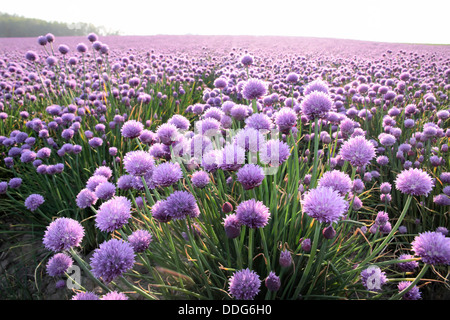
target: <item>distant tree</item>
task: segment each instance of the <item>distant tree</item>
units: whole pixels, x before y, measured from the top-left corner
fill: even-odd
[[[104,27],[99,27],[89,23],[74,23],[68,24],[68,23],[52,21],[50,22],[40,19],[30,18],[4,13],[0,13],[0,37],[35,37],[49,33],[51,33],[56,36],[83,36],[93,32],[99,35],[105,36],[108,35],[119,35],[119,31],[114,31],[108,30]]]

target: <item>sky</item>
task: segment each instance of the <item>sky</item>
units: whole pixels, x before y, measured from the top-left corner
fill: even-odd
[[[69,23],[76,27],[76,22],[91,23],[96,26],[102,26],[109,30],[120,31],[120,35],[155,35],[159,34],[176,35],[190,34],[207,35],[268,35],[313,37],[347,39],[384,42],[450,44],[450,27],[449,20],[450,0],[307,0],[277,0],[273,1],[263,0],[157,0],[128,0],[124,1],[86,0],[65,1],[55,0],[20,0],[10,1],[2,0],[0,12],[19,15],[24,17]]]

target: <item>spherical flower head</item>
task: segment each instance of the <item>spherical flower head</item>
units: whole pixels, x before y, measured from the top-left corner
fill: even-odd
[[[268,290],[274,292],[278,291],[281,285],[281,281],[279,277],[274,273],[276,272],[271,271],[268,276],[265,280],[265,284]]]
[[[204,171],[198,171],[192,174],[192,176],[191,181],[194,187],[201,188],[203,188],[207,186],[210,182],[210,178],[208,173]]]
[[[123,162],[125,170],[130,174],[136,176],[143,176],[147,174],[151,174],[154,169],[154,159],[150,153],[142,150],[138,150],[134,151],[129,151],[125,156]]]
[[[245,190],[249,190],[261,185],[261,184],[265,177],[263,168],[258,165],[254,164],[247,164],[240,168],[237,172],[237,179],[242,185],[244,189]]]
[[[291,253],[287,250],[285,249],[280,253],[279,262],[281,266],[286,268],[290,266],[292,263],[292,258]]]
[[[153,174],[152,179],[155,184],[160,187],[167,187],[172,185],[176,183],[183,177],[183,173],[179,164],[179,163],[168,162],[164,162],[155,167]]]
[[[226,171],[235,171],[239,169],[245,162],[245,149],[241,147],[236,144],[227,144],[222,151],[217,153],[217,163],[219,168]]]
[[[22,183],[22,179],[17,177],[13,178],[11,178],[9,182],[9,187],[13,189],[17,189],[20,188],[20,187]]]
[[[376,224],[380,226],[384,225],[385,224],[389,221],[389,217],[387,212],[381,211],[380,210],[377,214],[375,221]]]
[[[311,239],[309,238],[307,238],[302,240],[301,245],[302,250],[306,252],[310,252],[311,248]]]
[[[25,58],[30,61],[32,62],[36,62],[34,61],[38,60],[38,54],[34,51],[27,51],[25,55]]]
[[[294,72],[289,73],[286,77],[286,81],[292,84],[294,84],[298,82],[299,78],[299,76]]]
[[[192,218],[197,217],[200,213],[195,197],[190,193],[186,191],[176,191],[167,197],[166,202],[166,209],[168,213],[173,220],[182,219],[186,218],[188,216]]]
[[[397,264],[397,265],[401,271],[406,272],[410,272],[415,270],[419,265],[417,261],[409,261],[405,262],[401,262]],[[408,260],[413,258],[413,256],[408,254],[403,254],[398,257],[398,260]]]
[[[231,108],[230,113],[231,117],[238,121],[241,121],[245,119],[249,114],[249,110],[248,106],[240,104],[236,104]]]
[[[333,102],[328,94],[323,92],[315,91],[305,96],[301,103],[301,110],[302,114],[306,116],[309,120],[313,120],[317,118],[325,118],[328,114],[331,109]]]
[[[73,219],[65,217],[58,218],[50,223],[45,232],[43,240],[43,243],[46,248],[52,251],[57,252],[70,249],[70,248],[79,246],[84,236],[84,229],[79,222]]]
[[[427,231],[416,236],[411,244],[412,246],[412,250],[415,254],[417,256],[421,257],[422,261],[427,264],[434,265],[439,265],[441,264],[446,265],[450,265],[450,238],[446,237],[440,232],[435,232]]]
[[[94,137],[88,141],[89,144],[92,148],[96,148],[100,147],[103,143],[103,142],[102,138],[98,137]]]
[[[445,194],[440,194],[438,195],[433,197],[433,202],[438,205],[443,206],[450,206],[450,196],[449,196]]]
[[[280,165],[286,161],[290,157],[291,149],[288,144],[280,140],[276,139],[269,139],[263,147],[260,152],[260,159],[261,163],[269,165],[276,167]]]
[[[239,236],[240,235],[242,223],[241,222],[237,217],[236,214],[230,214],[225,217],[223,222],[226,235],[229,239],[233,239]]]
[[[344,142],[344,144],[342,145],[339,153],[343,160],[349,161],[352,166],[358,167],[362,167],[370,163],[370,162],[375,156],[375,149],[374,145],[370,142],[363,136],[355,136]]]
[[[94,192],[98,185],[104,182],[108,182],[106,181],[109,179],[102,175],[93,175],[87,180],[86,184],[86,188],[93,192]]]
[[[363,286],[368,290],[377,292],[382,290],[381,289],[382,285],[384,285],[387,281],[387,279],[385,273],[377,266],[369,266],[368,268],[362,271],[360,275]]]
[[[259,292],[260,290],[261,281],[257,273],[247,268],[242,270],[236,271],[233,275],[229,280],[229,291],[230,295],[236,299],[241,300],[253,300]]]
[[[168,120],[168,123],[173,125],[179,129],[180,130],[188,130],[190,126],[190,124],[189,120],[185,117],[181,115],[175,114]]]
[[[225,89],[227,87],[227,83],[228,84],[226,79],[222,77],[218,78],[214,81],[214,86],[219,89]]]
[[[51,149],[47,147],[42,147],[44,148],[39,149],[36,154],[37,158],[45,159],[50,157],[51,153]]]
[[[392,188],[391,184],[389,182],[385,182],[380,185],[380,189],[381,193],[385,194],[389,194],[391,192]]]
[[[33,212],[33,211],[37,210],[38,207],[44,203],[44,201],[45,201],[43,196],[38,194],[32,194],[26,198],[24,204],[27,209]]]
[[[395,136],[392,135],[387,133],[382,133],[380,134],[379,134],[378,138],[380,142],[383,146],[391,146],[395,144],[396,140]]]
[[[115,195],[116,191],[116,186],[112,183],[107,181],[99,184],[95,189],[95,194],[98,198],[103,200],[107,200],[111,198]]]
[[[270,217],[270,212],[268,208],[260,201],[254,199],[250,199],[239,204],[236,209],[236,215],[237,219],[241,221],[242,224],[254,229],[258,228],[262,228],[267,224]]]
[[[165,200],[158,200],[151,208],[152,217],[160,222],[168,222],[173,219],[170,215],[170,211],[168,210],[167,201]]]
[[[112,291],[107,293],[100,298],[100,300],[128,300],[128,298],[124,293],[115,291]]]
[[[319,186],[319,187],[312,189],[306,193],[301,201],[303,207],[303,211],[311,217],[316,219],[322,223],[330,223],[337,222],[344,214],[348,209],[348,202],[339,193],[339,192],[330,187]]]
[[[198,133],[209,137],[217,135],[217,134],[221,132],[219,131],[220,127],[220,122],[217,120],[213,118],[206,118],[204,119],[196,122],[195,125]]]
[[[96,278],[102,278],[105,283],[109,283],[131,269],[135,262],[135,254],[130,244],[120,239],[112,239],[102,243],[95,251],[90,261],[91,271]]]
[[[306,86],[303,92],[304,96],[308,95],[313,92],[318,91],[316,92],[321,92],[327,94],[328,94],[329,91],[327,83],[319,79],[318,79],[311,82],[307,85]]]
[[[403,300],[420,300],[421,298],[421,294],[418,287],[417,286],[413,286],[409,291],[405,293],[402,297]],[[402,281],[398,283],[398,291],[401,292],[407,288],[411,285],[411,282],[409,281]]]
[[[170,123],[165,123],[161,125],[160,125],[156,131],[156,134],[162,144],[168,145],[172,144],[173,140],[174,142],[179,133],[176,126]]]
[[[445,227],[439,226],[441,227],[437,227],[436,230],[436,232],[440,232],[441,233],[445,236],[447,236],[449,234],[449,230]]]
[[[416,196],[426,196],[430,193],[434,186],[433,180],[429,174],[422,170],[417,168],[409,168],[411,169],[405,170],[398,174],[395,181],[396,189],[405,194]]]
[[[262,81],[258,79],[249,79],[244,85],[242,89],[242,94],[245,99],[250,100],[261,98],[263,96],[267,93],[267,84]]]
[[[132,139],[133,138],[139,137],[141,133],[144,128],[144,126],[141,122],[134,120],[127,120],[123,125],[121,129],[121,133],[123,137]]]
[[[98,199],[97,195],[92,191],[87,188],[83,188],[78,194],[76,198],[76,203],[78,207],[82,209],[87,208],[95,204]]]
[[[57,253],[49,259],[49,260],[46,267],[47,269],[47,273],[51,276],[61,276],[72,266],[73,262],[72,258],[64,253]]]
[[[100,166],[95,170],[93,175],[101,175],[109,179],[112,177],[112,171],[109,167],[105,166]]]
[[[143,229],[140,229],[135,231],[128,237],[128,241],[135,252],[138,253],[144,252],[149,246],[153,239],[152,240],[152,235],[148,231]]]
[[[241,57],[241,60],[240,60],[243,65],[247,67],[253,64],[254,59],[253,56],[246,54]]]
[[[253,152],[255,153],[259,151],[264,147],[266,143],[266,139],[264,134],[259,130],[250,127],[246,127],[238,131],[234,137],[234,141],[239,147],[243,148],[247,151]]]
[[[270,117],[263,113],[255,113],[245,119],[246,126],[257,130],[261,130],[262,133],[269,132],[272,127],[272,121]]]
[[[34,152],[30,150],[26,150],[22,152],[20,160],[24,163],[28,163],[32,162],[37,159],[36,158],[37,154]]]
[[[74,295],[71,299],[72,300],[100,300],[99,296],[92,292],[85,291],[87,292],[79,292]]]
[[[289,133],[292,128],[297,125],[297,115],[295,111],[291,108],[287,107],[281,107],[283,108],[279,109],[275,115],[275,123],[278,127],[281,132],[286,134]]]
[[[330,187],[334,190],[338,192],[342,196],[344,196],[352,189],[353,185],[352,181],[349,176],[345,173],[338,170],[334,170],[325,172],[318,182],[318,186]]]
[[[102,204],[97,211],[96,218],[96,227],[102,231],[111,232],[122,227],[122,226],[126,224],[131,217],[131,202],[126,197],[122,196],[116,196]]]

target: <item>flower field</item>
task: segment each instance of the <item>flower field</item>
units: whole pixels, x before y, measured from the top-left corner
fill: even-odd
[[[450,132],[450,47],[304,38],[208,36],[100,37],[92,33],[83,37],[56,37],[49,33],[38,38],[0,39],[0,213],[22,229],[4,225],[0,230],[4,236],[27,232],[46,253],[36,264],[35,273],[51,279],[56,287],[69,293],[70,299],[233,300],[305,300],[330,299],[353,300],[425,300],[430,287],[449,292]]]

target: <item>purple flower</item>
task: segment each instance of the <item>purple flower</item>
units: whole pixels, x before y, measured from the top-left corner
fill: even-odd
[[[103,203],[99,208],[96,215],[96,227],[102,231],[111,232],[122,227],[122,226],[126,224],[131,217],[131,202],[126,197],[122,196],[117,196]]]
[[[297,115],[295,111],[291,108],[287,107],[281,107],[283,108],[279,109],[275,115],[275,123],[278,127],[281,132],[286,134],[289,133],[292,128],[297,125]]]
[[[249,114],[249,110],[248,106],[240,104],[236,104],[231,108],[230,113],[231,117],[238,121],[241,121],[245,119]]]
[[[116,186],[112,183],[107,181],[99,184],[95,189],[95,193],[98,198],[103,200],[107,200],[111,198],[115,195],[116,191]]]
[[[430,193],[433,188],[434,184],[433,180],[428,173],[419,169],[415,168],[411,168],[407,170],[403,170],[400,174],[398,174],[395,181],[396,189],[405,194],[416,196],[426,196]]]
[[[382,285],[384,285],[387,281],[387,279],[385,273],[377,266],[373,265],[362,271],[360,275],[363,286],[368,290],[377,292],[382,290],[381,289]]]
[[[132,139],[133,138],[139,137],[141,133],[144,128],[144,126],[142,123],[135,120],[127,120],[123,125],[121,129],[121,133],[123,137]]]
[[[166,204],[165,202],[166,209],[171,218],[175,220],[178,219],[183,219],[188,216],[192,218],[197,217],[200,213],[195,197],[190,193],[186,191],[176,191],[169,195],[166,199]]]
[[[17,177],[13,178],[11,178],[9,182],[9,187],[13,189],[17,189],[21,186],[22,182],[22,179]]]
[[[345,173],[338,170],[333,170],[325,172],[318,182],[318,186],[329,187],[338,192],[342,196],[344,196],[352,189],[353,185],[352,181],[349,176]]]
[[[409,261],[405,262],[401,262],[397,264],[397,265],[401,271],[406,272],[410,272],[415,270],[419,265],[417,261]],[[413,255],[403,254],[398,257],[398,260],[408,260],[413,258]]]
[[[242,89],[242,94],[245,99],[250,100],[256,99],[261,97],[265,95],[267,91],[267,84],[262,81],[258,79],[249,79],[244,85]]]
[[[109,283],[132,268],[135,262],[135,255],[133,249],[129,243],[119,239],[112,239],[102,243],[95,251],[90,261],[91,269],[94,276],[98,278],[102,278],[105,283]]]
[[[35,152],[28,150],[26,150],[22,152],[20,160],[24,163],[29,163],[34,161],[35,159],[36,161],[36,156],[37,156]]]
[[[242,270],[236,271],[233,275],[229,280],[229,291],[230,295],[236,299],[241,300],[253,300],[259,292],[260,290],[261,281],[257,273],[247,268]]]
[[[254,199],[250,199],[239,204],[236,209],[236,216],[239,221],[244,225],[250,228],[256,229],[257,228],[262,228],[267,224],[270,217],[270,213],[268,208],[260,201]]]
[[[47,273],[51,276],[62,276],[67,270],[67,269],[71,267],[73,263],[73,261],[71,257],[63,253],[57,253],[49,259],[48,263],[46,267],[47,269]]]
[[[258,165],[254,164],[246,164],[241,168],[237,171],[236,176],[237,174],[237,179],[242,185],[244,189],[245,190],[249,190],[254,188],[260,185],[265,177],[263,168]]]
[[[158,200],[151,208],[152,217],[160,222],[167,222],[171,220],[172,220],[172,218],[168,209],[167,202],[166,200]]]
[[[185,117],[181,115],[175,114],[167,121],[170,125],[171,124],[178,128],[176,129],[183,130],[188,130],[190,126],[190,124],[189,120]]]
[[[304,92],[303,92],[305,96],[308,95],[313,92],[318,91],[316,92],[321,92],[327,94],[328,94],[328,84],[325,82],[319,79],[318,79],[311,82],[305,86]]]
[[[262,113],[255,113],[245,119],[246,126],[257,130],[261,130],[263,132],[268,132],[272,127],[272,120],[266,114]]]
[[[330,223],[337,222],[344,214],[348,209],[348,203],[339,193],[339,192],[330,187],[319,186],[319,187],[312,189],[306,193],[301,201],[303,207],[303,211],[311,217],[316,219],[322,223]]]
[[[209,137],[216,135],[221,131],[219,131],[220,127],[220,122],[217,120],[213,118],[206,118],[195,123],[196,128],[199,134]]]
[[[78,207],[83,209],[91,206],[95,204],[98,199],[97,195],[92,191],[87,188],[83,188],[78,194],[76,198],[76,203]]]
[[[140,150],[135,151],[129,151],[125,156],[123,161],[125,170],[130,174],[136,176],[143,176],[147,174],[151,174],[154,169],[154,159],[150,153]]]
[[[93,148],[97,148],[99,147],[103,144],[103,140],[100,138],[98,137],[94,137],[88,141],[89,145]]]
[[[228,214],[224,219],[224,227],[226,235],[229,239],[233,239],[239,236],[241,229],[242,224],[241,221],[237,218],[236,214]]]
[[[281,283],[280,278],[275,274],[276,273],[271,271],[268,276],[265,280],[265,284],[268,290],[271,291],[275,292],[278,291],[281,285]]]
[[[422,261],[427,264],[433,265],[437,265],[441,264],[448,265],[450,264],[450,238],[446,237],[440,232],[435,232],[427,231],[416,236],[411,244],[412,246],[412,251],[414,251],[415,255],[421,257]]]
[[[421,294],[418,287],[417,286],[413,286],[409,291],[402,296],[402,299],[405,300],[417,300],[421,299]],[[409,281],[402,281],[398,283],[398,291],[401,292],[410,286],[411,282]]]
[[[70,218],[62,217],[57,219],[50,223],[45,232],[43,240],[43,243],[46,248],[52,251],[57,252],[64,250],[67,250],[73,247],[79,246],[84,236],[84,229],[79,222]]]
[[[226,171],[235,171],[239,169],[245,162],[245,149],[241,147],[236,144],[227,144],[222,150],[222,151],[217,153],[217,163],[219,168]]]
[[[289,267],[292,263],[292,258],[291,253],[287,250],[285,249],[280,253],[279,262],[282,267]]]
[[[320,91],[314,91],[309,94],[305,96],[301,103],[301,110],[302,114],[306,116],[309,120],[313,120],[317,118],[325,118],[331,109],[333,103],[331,99],[328,94]]]
[[[87,292],[79,292],[74,295],[71,299],[72,300],[99,300],[99,296],[92,292],[85,291]]]
[[[274,167],[278,166],[283,163],[288,159],[290,155],[291,149],[286,143],[280,140],[276,139],[272,139],[267,141],[265,145],[260,152],[260,159],[261,163],[265,164],[269,164]]]
[[[37,210],[37,208],[45,202],[44,197],[38,194],[30,194],[25,200],[24,204],[27,209],[31,211],[33,211]]]
[[[392,187],[390,183],[389,182],[385,182],[380,185],[380,190],[382,194],[389,194],[391,191]]]
[[[94,171],[94,175],[100,175],[104,176],[108,179],[112,177],[112,171],[109,167],[105,166],[100,166]]]
[[[191,181],[194,187],[201,188],[203,188],[207,186],[210,182],[209,174],[207,172],[203,171],[198,171],[192,174],[192,176]]]
[[[381,133],[378,137],[378,138],[380,142],[383,146],[391,146],[395,144],[396,140],[396,139],[393,135],[386,133]]]
[[[352,166],[362,167],[370,163],[370,162],[375,156],[375,148],[373,144],[367,140],[362,136],[353,137],[346,141],[344,143],[341,147],[339,154],[340,154],[343,160],[349,161]]]
[[[128,300],[128,298],[124,293],[115,291],[112,291],[107,293],[100,298],[100,300]]]
[[[86,188],[93,192],[94,192],[98,185],[104,182],[107,182],[108,179],[105,176],[101,175],[93,175],[87,180],[86,184]]]
[[[240,61],[243,65],[247,67],[253,64],[254,58],[250,55],[247,54],[242,56]]]
[[[438,195],[433,197],[433,202],[438,205],[443,206],[450,206],[450,196],[449,196],[445,194],[440,194]]]
[[[133,249],[136,253],[144,252],[149,246],[152,241],[152,235],[146,230],[140,229],[135,231],[128,237],[128,241]]]
[[[155,167],[153,174],[152,179],[155,184],[160,187],[167,187],[172,185],[176,183],[183,177],[183,173],[179,164],[180,163],[164,162]]]
[[[246,127],[243,129],[238,131],[234,137],[234,141],[239,147],[243,148],[247,151],[253,152],[255,153],[259,151],[265,146],[266,142],[265,136],[261,132],[261,131],[250,127]]]
[[[164,123],[157,128],[156,134],[162,144],[168,145],[172,144],[172,142],[176,140],[176,138],[179,134],[176,126],[170,123]]]
[[[310,252],[311,248],[311,239],[309,238],[307,238],[302,240],[301,245],[302,250],[304,250],[306,252]]]

